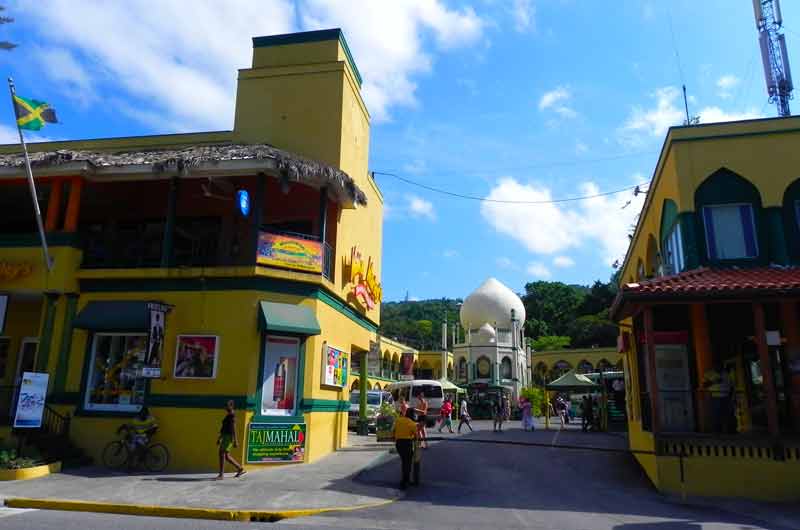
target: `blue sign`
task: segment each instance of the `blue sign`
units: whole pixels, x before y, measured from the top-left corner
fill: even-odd
[[[237,193],[237,200],[239,209],[242,215],[246,217],[249,215],[250,207],[250,200],[249,193],[245,190],[239,190]]]

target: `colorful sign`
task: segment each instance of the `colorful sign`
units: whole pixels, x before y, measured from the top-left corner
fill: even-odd
[[[316,273],[322,273],[322,244],[318,241],[311,240],[285,235],[275,234],[267,232],[260,232],[258,240],[257,261],[258,265],[274,266]]]
[[[142,377],[149,378],[160,378],[161,374],[161,365],[163,358],[166,313],[171,309],[171,306],[159,303],[148,303],[148,309],[150,313],[150,329],[148,337],[148,347],[145,361],[145,365],[142,369]]]
[[[306,427],[305,423],[286,424],[250,423],[248,431],[248,435],[246,459],[247,463],[294,462],[304,462]]]
[[[40,428],[41,426],[48,384],[49,374],[43,373],[24,372],[19,389],[16,411],[14,422],[14,428]]]
[[[365,262],[357,248],[353,247],[351,250],[350,262],[347,266],[349,270],[349,280],[353,285],[352,293],[367,309],[371,310],[381,303],[382,299],[382,288],[375,274],[372,259],[371,257]]]
[[[8,281],[29,276],[33,270],[33,266],[29,263],[16,263],[0,261],[0,281]]]
[[[408,351],[402,352],[400,362],[400,380],[410,380],[414,378],[413,372],[414,354],[415,353]]]
[[[322,385],[344,388],[347,384],[348,372],[348,364],[347,353],[324,344],[323,349],[323,360],[322,381]]]
[[[218,359],[219,337],[211,335],[178,335],[177,340],[177,346],[175,359],[174,378],[181,378],[214,379],[216,374]]]

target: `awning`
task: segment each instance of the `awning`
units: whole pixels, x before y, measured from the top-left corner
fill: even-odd
[[[77,315],[72,326],[76,328],[97,331],[147,331],[150,323],[150,314],[148,308],[148,301],[90,301]]]
[[[559,378],[546,385],[546,390],[565,391],[579,391],[590,390],[599,388],[599,386],[586,376],[570,371]]]
[[[305,335],[318,335],[322,332],[316,316],[311,309],[300,305],[260,301],[259,325],[259,329],[263,331],[291,333]]]

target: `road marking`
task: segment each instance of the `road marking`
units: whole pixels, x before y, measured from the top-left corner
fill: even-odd
[[[34,509],[27,509],[9,508],[0,506],[0,518],[11,517],[9,516],[20,515],[24,513],[38,511]]]

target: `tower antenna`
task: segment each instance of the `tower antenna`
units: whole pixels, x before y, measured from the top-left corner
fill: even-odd
[[[766,84],[770,103],[776,103],[779,117],[787,117],[791,115],[789,100],[793,98],[793,86],[785,38],[782,32],[782,15],[779,0],[752,0],[756,24],[759,34],[759,42]]]
[[[688,106],[688,101],[686,87],[684,83],[682,86],[686,118],[684,125],[695,125],[699,124],[699,120],[700,120],[699,116],[693,116],[695,117],[690,116]]]

